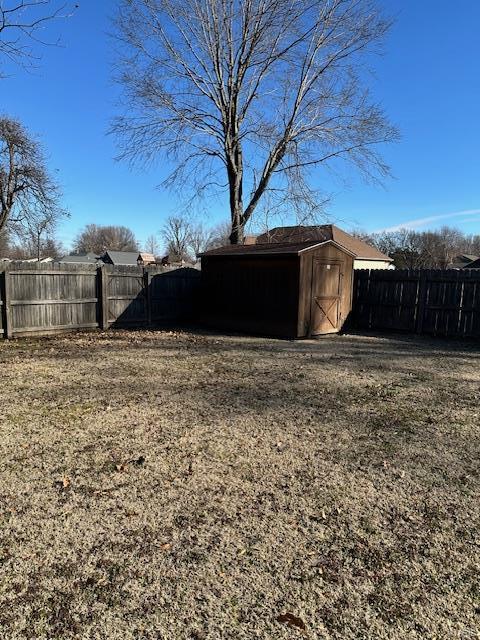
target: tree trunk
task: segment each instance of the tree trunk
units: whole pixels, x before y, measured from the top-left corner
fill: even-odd
[[[232,230],[229,237],[231,245],[243,244],[244,236],[243,230],[244,232],[243,226],[241,220],[241,214],[237,213],[232,213]]]
[[[228,168],[229,189],[230,195],[230,209],[232,230],[229,238],[231,244],[243,244],[243,239],[245,222],[243,214],[243,169],[241,157],[241,152],[237,149],[234,161],[229,163]]]

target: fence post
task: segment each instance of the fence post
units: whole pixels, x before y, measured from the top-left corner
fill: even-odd
[[[100,327],[102,330],[106,330],[109,328],[108,315],[109,308],[108,301],[108,293],[109,275],[106,269],[106,265],[102,265],[97,271],[98,272],[99,282],[100,306]]]
[[[461,329],[463,321],[464,312],[463,307],[464,303],[465,283],[466,285],[465,275],[468,279],[471,273],[467,270],[464,275],[463,273],[460,279],[460,270],[457,270],[456,275],[457,285],[460,284],[460,294],[458,302],[459,307],[458,310],[458,314],[456,330],[456,335],[461,335],[462,333]]]
[[[13,321],[11,303],[10,305],[11,297],[11,276],[9,267],[7,266],[4,272],[4,306],[5,310],[4,315],[4,337],[7,339],[11,339],[13,336]]]
[[[423,269],[417,272],[419,277],[418,290],[417,316],[416,321],[416,333],[420,335],[423,331],[423,326],[426,303],[427,289],[427,282],[428,278],[429,270]]]
[[[147,325],[150,327],[152,324],[152,294],[151,290],[152,278],[152,274],[150,268],[146,267],[144,270],[145,274],[144,278],[146,290],[145,295],[146,305]]]

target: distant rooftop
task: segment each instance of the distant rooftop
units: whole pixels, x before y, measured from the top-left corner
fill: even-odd
[[[459,269],[478,268],[478,264],[480,260],[480,257],[472,254],[460,254],[453,258],[452,263],[448,266],[453,269]]]
[[[454,258],[455,263],[456,262],[465,262],[467,263],[475,261],[479,259],[479,255],[469,254],[460,254]]]
[[[104,262],[115,265],[124,265],[137,266],[138,262],[139,252],[113,251],[107,250],[102,258],[103,258]]]
[[[66,263],[80,263],[95,264],[101,261],[95,254],[91,253],[85,254],[73,254],[64,256],[60,258],[59,262]]]

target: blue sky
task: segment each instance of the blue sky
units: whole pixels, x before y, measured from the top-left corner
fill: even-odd
[[[370,231],[407,225],[421,229],[451,224],[469,233],[480,233],[480,37],[480,3],[475,0],[459,0],[453,5],[450,0],[383,0],[386,10],[398,19],[386,43],[384,56],[375,60],[374,95],[401,131],[402,141],[384,151],[395,177],[382,187],[366,184],[353,174],[340,181],[327,172],[319,170],[315,177],[316,184],[333,197],[328,213],[330,220],[346,228],[361,227]],[[0,112],[18,117],[43,140],[52,169],[57,171],[71,216],[60,228],[59,237],[68,246],[79,228],[90,222],[101,224],[125,224],[133,229],[140,241],[159,230],[167,216],[178,211],[181,203],[175,195],[157,187],[169,170],[163,159],[149,171],[134,169],[113,160],[116,153],[114,140],[106,135],[111,119],[115,115],[118,90],[112,80],[113,45],[107,35],[116,0],[82,0],[76,14],[65,23],[58,24],[55,30],[61,33],[63,46],[43,49],[40,67],[32,72],[9,67],[9,78],[0,81]],[[208,207],[212,224],[226,218],[221,201],[213,201]]]

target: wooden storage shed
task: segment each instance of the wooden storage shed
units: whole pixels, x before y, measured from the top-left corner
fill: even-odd
[[[309,241],[300,243],[283,243],[229,246],[211,250],[200,255],[202,264],[202,319],[208,325],[228,330],[290,338],[299,338],[337,332],[341,329],[351,310],[354,254],[332,241]]]

